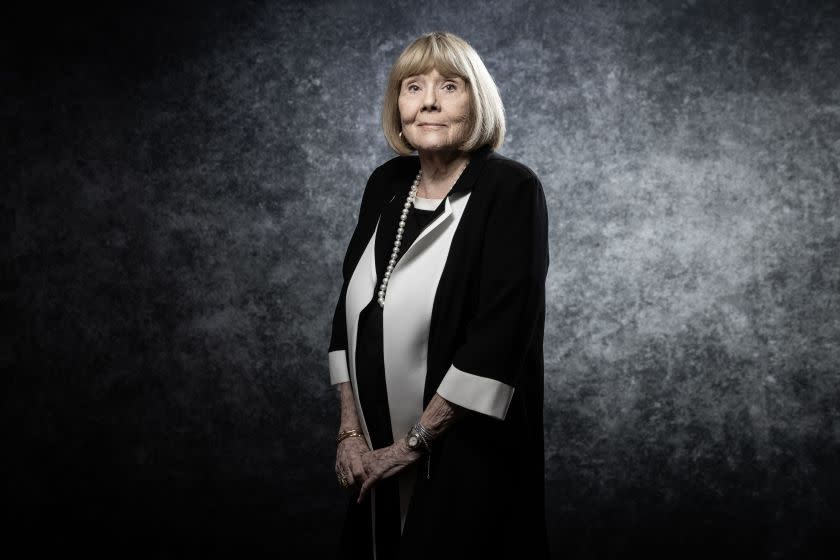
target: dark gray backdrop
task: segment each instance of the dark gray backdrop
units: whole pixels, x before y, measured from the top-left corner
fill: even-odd
[[[337,541],[345,499],[332,474],[338,402],[326,370],[329,326],[340,283],[340,267],[368,173],[392,156],[379,129],[379,110],[388,67],[411,39],[428,30],[451,30],[475,46],[501,89],[510,128],[501,153],[531,166],[543,180],[550,214],[551,265],[547,282],[545,438],[551,539],[558,558],[622,557],[631,551],[677,555],[736,550],[743,557],[804,557],[833,540],[840,516],[840,196],[840,11],[834,2],[698,2],[284,2],[147,4],[120,8],[84,4],[57,14],[30,11],[8,21],[25,35],[6,51],[2,108],[7,196],[6,308],[18,318],[6,337],[4,406],[11,435],[4,457],[9,509],[24,530],[62,533],[71,545],[115,543],[166,550],[249,546],[276,552],[308,548],[327,558]],[[53,542],[47,537],[28,542],[37,548]]]

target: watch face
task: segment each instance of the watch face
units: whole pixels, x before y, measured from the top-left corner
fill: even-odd
[[[410,435],[407,441],[409,447],[413,449],[417,447],[419,444],[419,438],[415,435]]]

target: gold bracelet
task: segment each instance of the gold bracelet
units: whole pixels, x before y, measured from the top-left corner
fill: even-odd
[[[346,430],[339,432],[336,438],[336,444],[338,444],[345,439],[351,437],[363,437],[363,435],[360,431],[353,429],[349,430]]]

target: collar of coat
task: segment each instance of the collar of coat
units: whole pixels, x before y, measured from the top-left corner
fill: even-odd
[[[469,163],[452,188],[447,196],[454,194],[470,192],[473,188],[487,159],[494,153],[489,144],[479,148],[472,153]],[[390,183],[393,190],[390,194],[405,197],[420,168],[419,156],[398,157],[399,163],[398,168]]]

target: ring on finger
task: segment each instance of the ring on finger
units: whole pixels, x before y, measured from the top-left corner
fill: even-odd
[[[345,475],[341,472],[337,472],[337,476],[339,484],[343,487],[345,488],[349,486],[349,482]]]

